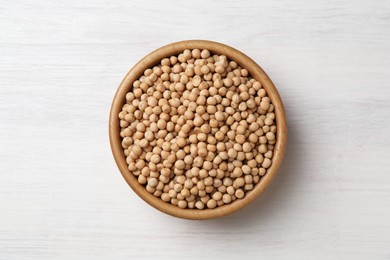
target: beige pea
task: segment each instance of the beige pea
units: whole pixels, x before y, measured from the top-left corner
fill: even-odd
[[[242,145],[242,148],[243,152],[247,153],[251,151],[252,149],[252,147],[250,143],[246,142]]]
[[[165,193],[165,192],[161,194],[161,199],[166,202],[168,202],[172,199],[171,198],[168,193]]]
[[[204,180],[204,184],[207,186],[211,186],[213,183],[213,178],[209,177],[208,177]]]
[[[197,126],[198,127],[202,126],[204,121],[202,117],[197,116],[193,121],[194,126]]]
[[[171,200],[171,204],[175,205],[176,207],[178,205],[179,199],[175,198],[172,198]]]
[[[226,186],[222,185],[218,187],[217,190],[223,194],[227,193],[226,192]]]
[[[184,160],[185,164],[189,165],[193,165],[192,164],[194,158],[190,155],[186,155],[184,158]]]
[[[207,75],[209,72],[210,74],[210,67],[206,65],[203,65],[201,68],[201,70],[202,74]]]
[[[246,175],[251,173],[251,167],[248,165],[243,165],[242,167],[242,171],[245,175],[246,173]]]
[[[233,175],[237,178],[241,177],[243,173],[242,169],[239,167],[235,167],[233,171]]]
[[[208,172],[204,169],[200,169],[199,172],[199,176],[201,179],[205,179],[206,178],[209,176]]]
[[[253,133],[249,135],[248,140],[252,143],[257,144],[258,140],[258,136],[255,134]]]
[[[270,105],[270,103],[266,101],[261,101],[260,106],[260,108],[264,110],[268,110]]]
[[[132,150],[133,153],[137,156],[139,156],[142,152],[142,148],[138,145],[133,145]]]
[[[174,191],[179,192],[181,192],[183,188],[182,184],[177,183],[173,185],[175,186],[173,187]]]
[[[153,154],[150,159],[150,163],[151,162],[155,164],[159,163],[161,159],[159,155],[157,154]]]
[[[184,186],[186,189],[191,189],[193,187],[193,183],[191,179],[187,179],[186,181],[185,179]]]
[[[208,171],[210,171],[211,170],[213,166],[211,162],[209,161],[204,161],[203,166],[204,169]]]
[[[229,194],[225,194],[222,196],[222,200],[225,204],[229,204],[232,200],[231,196]]]
[[[186,179],[185,176],[181,175],[180,176],[176,176],[176,179],[175,177],[176,182],[183,185]]]
[[[220,192],[215,192],[212,196],[212,198],[216,201],[218,201],[222,199],[222,193]]]
[[[264,157],[271,159],[273,154],[274,153],[270,150],[268,151],[264,154]]]
[[[198,149],[198,155],[202,157],[203,157],[207,156],[208,152],[206,148],[202,147]]]
[[[227,193],[230,195],[234,195],[235,194],[235,190],[233,186],[228,186],[227,189]]]
[[[185,198],[189,197],[190,195],[190,193],[189,189],[185,188],[184,187],[181,191],[181,195]]]
[[[211,199],[207,201],[207,207],[211,209],[215,208],[217,205],[217,204],[216,200],[212,199]]]
[[[190,193],[193,195],[197,195],[199,190],[198,189],[195,185],[194,187],[193,187],[190,189]]]
[[[191,209],[194,209],[195,207],[195,201],[188,201],[187,207]]]
[[[238,125],[236,130],[238,134],[245,134],[246,130],[246,128],[242,125]]]
[[[198,59],[201,57],[201,51],[198,49],[193,49],[191,53],[193,58]]]
[[[206,109],[207,113],[211,115],[211,114],[215,114],[217,112],[217,108],[213,105],[208,105]]]
[[[252,184],[246,184],[244,187],[245,190],[248,191],[252,190],[254,187],[254,185]]]
[[[223,141],[225,137],[225,135],[220,131],[219,131],[215,133],[215,139],[218,141]],[[220,150],[225,148],[222,148],[222,145],[222,144],[220,143],[218,143],[217,146],[217,150],[222,151]],[[219,144],[221,144],[221,145],[219,145]]]
[[[264,176],[266,173],[266,169],[262,168],[259,169],[259,174],[260,176]],[[254,182],[257,183],[255,178],[254,177]]]
[[[211,127],[209,125],[205,124],[201,126],[201,129],[202,133],[209,134],[211,131]]]
[[[203,49],[205,50],[202,50],[200,57],[201,55],[201,58],[206,59],[210,57],[210,53],[207,49]]]
[[[207,140],[207,134],[203,132],[199,133],[198,133],[197,137],[198,141],[203,142]]]
[[[145,176],[143,175],[139,175],[138,178],[138,182],[141,184],[146,184],[147,182],[147,180]]]
[[[235,136],[235,141],[240,144],[243,144],[244,143],[246,138],[245,137],[244,135],[240,134],[239,134]]]
[[[264,124],[269,126],[273,125],[273,119],[268,117],[264,120]]]
[[[252,84],[252,87],[255,91],[259,91],[262,87],[263,86],[259,83],[261,82],[256,81]]]
[[[178,204],[177,204],[179,208],[182,208],[183,209],[187,207],[187,201],[183,200],[178,201]]]
[[[202,210],[200,209],[204,209],[204,205],[205,206],[203,202],[201,201],[197,201],[195,204],[195,206],[196,208]]]
[[[221,65],[217,65],[215,69],[215,72],[221,74],[223,74],[225,72],[225,68],[222,66]]]
[[[270,167],[272,163],[272,161],[268,158],[264,158],[264,160],[262,164],[262,167],[266,169]]]
[[[270,141],[276,140],[275,139],[275,134],[272,132],[267,132],[266,134],[266,138]]]
[[[258,147],[258,151],[263,154],[267,152],[268,151],[267,146],[267,145],[263,143]]]
[[[245,195],[244,191],[241,189],[237,189],[235,192],[235,196],[239,199],[243,198]]]
[[[181,170],[183,170],[185,168],[185,164],[183,160],[177,160],[175,163],[175,168]]]
[[[207,192],[205,191],[203,191],[204,193],[205,194],[201,193],[203,194],[198,196],[200,196],[200,200],[205,204],[207,205],[207,203],[210,199],[210,195],[205,193]]]
[[[245,179],[245,183],[248,184],[252,184],[253,183],[253,179],[252,175],[247,175],[243,178]]]
[[[237,178],[234,182],[234,183],[237,187],[241,187],[245,185],[245,181],[243,177],[241,177]]]
[[[204,191],[205,187],[204,181],[199,181],[197,184],[197,186],[198,190],[202,191],[203,189]]]
[[[227,154],[230,159],[235,159],[237,156],[237,151],[232,148],[229,149]]]
[[[225,119],[224,115],[222,111],[217,111],[214,115],[216,120],[219,121],[223,121]]]
[[[177,145],[181,148],[185,146],[186,144],[186,139],[182,137],[180,137],[179,139],[178,137],[176,144],[177,142]]]
[[[196,196],[192,194],[189,195],[189,196],[185,198],[187,201],[188,202],[194,202],[196,198]]]
[[[154,188],[155,187],[158,185],[158,180],[155,178],[149,178],[147,182],[147,185]]]
[[[260,136],[259,139],[259,143],[262,144],[266,144],[268,141],[266,137],[267,136]]]

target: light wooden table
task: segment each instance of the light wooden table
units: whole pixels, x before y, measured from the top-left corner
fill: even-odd
[[[390,259],[390,1],[367,1],[145,1],[72,0],[68,1],[3,1],[0,7],[0,259],[321,259]],[[238,213],[222,219],[202,222],[176,219],[158,212],[139,199],[127,186],[116,167],[109,147],[107,125],[110,104],[117,87],[127,71],[143,56],[162,45],[183,39],[208,39],[228,44],[248,54],[263,67],[274,81],[284,101],[288,119],[289,135],[287,153],[278,177],[265,194],[251,205]]]

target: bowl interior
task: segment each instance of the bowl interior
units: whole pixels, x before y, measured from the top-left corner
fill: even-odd
[[[111,109],[109,123],[109,129],[110,143],[114,158],[119,169],[124,178],[129,185],[142,199],[155,208],[172,216],[189,219],[209,219],[216,218],[230,214],[246,206],[262,193],[269,184],[275,175],[282,161],[286,145],[287,133],[285,113],[281,99],[273,83],[264,71],[250,58],[236,49],[220,43],[201,40],[190,40],[170,44],[160,48],[147,55],[132,68],[121,83],[114,97]],[[262,84],[273,104],[275,108],[276,122],[277,129],[276,136],[277,140],[275,146],[271,166],[266,173],[255,186],[253,190],[247,192],[243,199],[236,200],[229,204],[218,207],[214,209],[206,209],[202,210],[194,209],[182,209],[164,201],[146,191],[145,187],[140,184],[132,173],[128,170],[125,156],[121,144],[119,120],[118,115],[122,108],[125,102],[125,96],[131,90],[133,82],[143,74],[144,70],[158,64],[164,58],[179,54],[186,49],[206,49],[215,54],[225,55],[231,60],[233,60],[249,71],[250,75]]]

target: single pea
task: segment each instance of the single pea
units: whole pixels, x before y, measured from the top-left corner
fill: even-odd
[[[266,169],[270,167],[272,163],[272,161],[268,158],[264,158],[264,160],[262,164],[262,167]]]
[[[237,189],[235,192],[235,196],[239,199],[243,198],[245,195],[244,191],[241,189]]]
[[[210,199],[207,203],[207,207],[211,209],[215,208],[217,205],[217,204],[216,200],[212,199]]]

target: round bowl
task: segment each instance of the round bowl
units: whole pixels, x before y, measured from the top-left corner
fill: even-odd
[[[136,194],[153,207],[169,215],[181,218],[198,220],[218,218],[235,212],[249,204],[261,194],[271,182],[280,166],[285,151],[287,135],[286,119],[282,101],[274,85],[271,80],[258,64],[241,52],[233,48],[223,44],[215,42],[202,40],[189,40],[174,43],[164,46],[154,51],[146,56],[141,60],[130,70],[121,83],[114,97],[110,113],[109,126],[109,133],[112,152],[117,165],[123,177]],[[266,173],[255,186],[253,190],[247,192],[245,197],[228,204],[212,209],[182,209],[164,201],[150,193],[140,184],[132,173],[128,170],[125,156],[121,144],[120,127],[118,115],[122,108],[125,102],[125,97],[132,87],[132,83],[136,80],[143,74],[144,70],[158,64],[164,58],[179,54],[186,49],[207,49],[211,52],[216,54],[225,55],[230,59],[235,61],[249,71],[250,75],[262,84],[273,104],[275,108],[276,121],[277,131],[276,136],[277,140],[275,146],[271,166]]]

